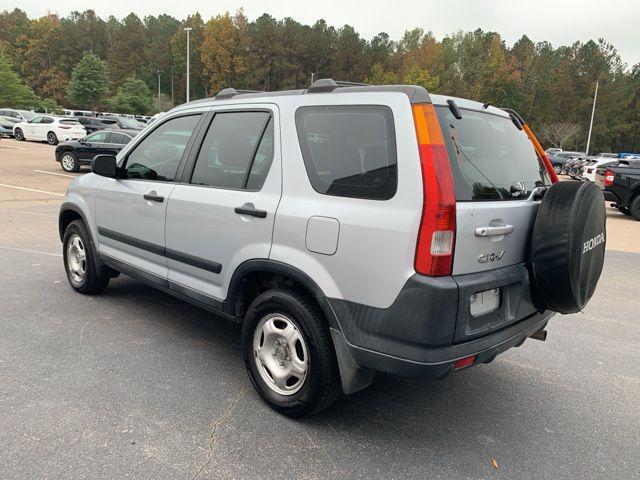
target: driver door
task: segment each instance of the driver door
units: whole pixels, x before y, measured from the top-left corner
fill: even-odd
[[[165,255],[165,218],[168,199],[174,188],[174,181],[178,178],[183,159],[188,153],[196,130],[203,114],[190,112],[169,118],[159,124],[132,147],[119,162],[119,178],[115,179],[103,177],[96,177],[96,221],[98,229],[99,253],[119,263],[123,270],[132,269],[139,275],[161,284],[167,284],[167,267]]]
[[[76,150],[77,150],[79,159],[84,160],[91,160],[95,155],[108,153],[116,155],[115,153],[107,151],[105,147],[107,143],[109,135],[109,132],[103,131],[99,131],[88,136],[80,142]]]
[[[36,138],[36,129],[40,122],[43,118],[42,116],[38,116],[26,121],[28,122],[24,125],[23,132],[25,139],[29,139],[28,140]]]

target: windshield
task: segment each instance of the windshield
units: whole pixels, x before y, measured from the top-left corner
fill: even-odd
[[[448,107],[437,107],[436,109],[447,147],[458,201],[501,200],[513,200],[525,198],[536,187],[550,184],[545,166],[536,154],[533,144],[524,131],[519,130],[509,118],[483,112],[461,109],[462,118],[457,120]]]

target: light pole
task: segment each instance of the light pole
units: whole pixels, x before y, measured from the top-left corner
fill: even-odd
[[[185,27],[184,29],[187,33],[187,59],[186,82],[186,102],[189,103],[190,83],[190,31],[193,29],[190,27]]]
[[[589,152],[590,142],[591,137],[594,118],[596,103],[599,83],[596,81],[594,97],[593,102],[592,111],[589,129],[586,150],[586,154],[588,157]]]
[[[157,70],[158,80],[158,98],[160,101],[161,91],[161,83],[160,70]]]

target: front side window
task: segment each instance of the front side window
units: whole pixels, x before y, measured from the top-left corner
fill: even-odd
[[[43,123],[43,117],[39,116],[36,116],[29,120],[29,124],[30,123],[36,124]]]
[[[263,185],[273,157],[273,122],[269,112],[224,112],[216,114],[208,130],[197,158],[191,180],[192,184],[223,188],[259,190]]]
[[[299,108],[296,112],[296,128],[306,170],[312,186],[317,192],[324,194],[345,197],[380,200],[387,200],[394,196],[397,188],[397,166],[394,121],[391,109],[385,106],[361,105],[363,106],[312,106]]]
[[[107,141],[107,137],[108,133],[106,132],[98,132],[93,134],[86,137],[87,142],[101,143],[105,143]]]
[[[124,173],[124,178],[163,181],[174,181],[181,160],[189,140],[200,118],[200,114],[173,118],[160,125],[142,140],[127,157]]]

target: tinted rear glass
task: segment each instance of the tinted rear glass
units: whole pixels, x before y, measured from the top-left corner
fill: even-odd
[[[392,111],[387,107],[367,105],[359,106],[325,106],[301,107],[296,112],[296,127],[306,169],[310,182],[316,191],[323,194],[356,198],[383,200],[391,198],[396,193],[397,177],[395,134]]]
[[[65,124],[76,125],[80,123],[75,119],[62,119],[58,121],[60,122],[58,123]]]
[[[539,160],[532,143],[524,131],[518,130],[510,118],[470,110],[460,109],[462,118],[457,120],[448,107],[436,107],[451,164],[458,201],[503,200],[516,200],[527,196],[536,187],[550,184],[549,179],[543,163]]]

